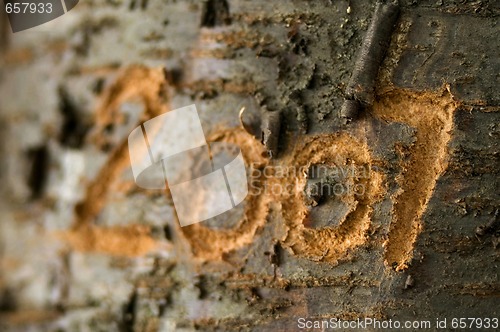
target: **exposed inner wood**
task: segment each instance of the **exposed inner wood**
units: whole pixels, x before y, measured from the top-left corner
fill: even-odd
[[[288,229],[286,237],[283,241],[284,246],[292,251],[296,255],[314,260],[327,261],[333,263],[350,258],[353,249],[365,243],[368,237],[367,232],[370,226],[373,204],[381,199],[384,192],[384,175],[371,169],[372,161],[366,142],[362,142],[346,134],[332,134],[309,137],[305,139],[293,149],[286,159],[285,164],[307,169],[312,165],[324,164],[328,166],[339,167],[352,163],[359,166],[364,166],[369,172],[368,176],[356,180],[365,187],[365,192],[361,195],[348,195],[345,202],[350,206],[350,210],[337,227],[326,227],[319,229],[312,229],[304,227],[309,212],[304,199],[303,194],[307,179],[307,175],[296,177],[287,177],[281,180],[283,185],[294,189],[289,192],[285,192],[281,199],[283,217]]]
[[[106,204],[109,192],[114,189],[119,189],[118,177],[130,166],[127,138],[125,138],[111,153],[107,161],[87,188],[84,199],[75,208],[76,217],[72,229],[58,234],[63,239],[74,249],[84,251],[96,251],[116,255],[133,256],[145,254],[156,247],[155,241],[149,236],[149,227],[138,225],[132,225],[125,227],[102,228],[94,225],[95,220]],[[131,66],[124,70],[110,87],[103,94],[101,103],[96,111],[96,126],[93,137],[98,145],[103,143],[102,130],[108,125],[120,124],[122,120],[118,112],[118,108],[122,103],[132,99],[139,99],[144,105],[145,112],[140,118],[140,122],[168,111],[168,103],[164,103],[167,83],[161,67],[151,69],[141,66]]]
[[[245,203],[243,220],[234,228],[229,230],[216,230],[208,228],[199,223],[183,227],[180,231],[189,242],[194,255],[200,259],[209,260],[222,260],[224,254],[251,243],[258,229],[264,225],[272,198],[266,194],[264,185],[265,181],[264,177],[260,176],[254,186],[249,184],[249,192],[244,202]],[[247,167],[249,166],[258,167],[265,167],[269,160],[265,157],[265,149],[263,145],[251,135],[242,128],[224,129],[223,128],[215,131],[206,138],[210,142],[223,142],[236,144],[240,147]],[[204,193],[193,193],[193,199],[196,199],[195,195],[201,195]]]
[[[348,200],[349,211],[337,227],[316,229],[304,228],[309,212],[303,196],[307,175],[294,172],[293,176],[262,175],[259,192],[251,192],[245,202],[245,216],[235,229],[221,231],[210,229],[201,225],[193,225],[182,229],[183,234],[191,245],[194,255],[203,259],[222,259],[224,254],[251,242],[256,232],[265,222],[271,202],[277,202],[281,209],[288,233],[282,240],[284,246],[299,256],[336,263],[352,256],[352,250],[366,242],[373,205],[384,193],[383,177],[379,172],[370,171],[370,177],[358,180],[367,188],[363,196],[351,195]],[[416,128],[416,143],[407,151],[408,157],[402,166],[403,171],[397,181],[401,189],[394,197],[393,219],[385,249],[386,264],[400,270],[405,269],[412,257],[413,245],[422,227],[421,219],[434,188],[436,180],[446,167],[447,144],[450,139],[453,111],[458,107],[448,90],[444,89],[438,93],[419,93],[396,90],[389,90],[383,93],[373,107],[374,115],[387,121],[404,123]],[[68,233],[67,239],[76,248],[87,251],[94,249],[116,254],[133,254],[127,249],[120,251],[103,245],[108,237],[118,239],[123,230],[101,230],[91,225],[104,206],[108,192],[122,172],[129,166],[127,141],[123,141],[115,148],[106,164],[88,187],[86,197],[76,208],[77,219],[74,224],[75,230],[82,229],[78,238],[74,233]],[[96,114],[97,127],[95,137],[99,137],[100,129],[111,123],[115,124],[121,122],[117,109],[120,104],[132,98],[138,98],[145,104],[145,113],[140,117],[142,121],[169,110],[161,95],[167,83],[161,69],[149,69],[142,67],[127,68],[111,87],[106,90]],[[320,164],[337,167],[351,163],[371,168],[372,160],[367,144],[344,134],[332,134],[304,138],[274,165],[285,168],[308,169],[311,165]],[[222,141],[239,145],[248,165],[256,163],[265,167],[269,162],[263,157],[264,147],[250,135],[240,128],[215,130],[208,139],[212,141]],[[138,253],[153,245],[139,246]],[[136,239],[140,242],[146,233],[142,232]],[[282,189],[278,194],[274,191],[278,187]]]
[[[423,227],[422,218],[435,187],[436,181],[447,167],[447,145],[451,137],[450,133],[453,126],[453,112],[457,109],[458,105],[447,88],[443,88],[440,92],[435,93],[427,92],[419,93],[400,90],[394,90],[383,93],[373,106],[373,113],[382,119],[387,121],[404,123],[416,129],[416,143],[407,151],[408,159],[401,165],[402,171],[401,177],[396,178],[401,190],[393,197],[394,202],[393,215],[388,239],[385,245],[385,263],[391,266],[395,264],[397,270],[406,269],[413,255],[413,250],[416,239]]]
[[[73,250],[85,252],[96,252],[119,256],[123,256],[132,257],[146,254],[159,247],[158,244],[150,235],[150,227],[142,225],[133,225],[109,227],[100,227],[93,225],[87,225],[87,226],[65,232],[58,233],[59,238],[67,242]]]

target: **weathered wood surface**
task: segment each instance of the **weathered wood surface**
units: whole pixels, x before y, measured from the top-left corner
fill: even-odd
[[[69,14],[34,30],[13,34],[0,21],[0,136],[1,166],[0,263],[0,326],[7,331],[27,329],[158,331],[181,330],[295,330],[298,317],[355,319],[366,317],[405,320],[463,317],[499,317],[498,236],[494,227],[476,235],[478,226],[489,224],[499,206],[499,91],[500,51],[498,18],[500,6],[497,1],[400,1],[401,12],[377,80],[375,101],[353,121],[345,125],[339,115],[356,57],[374,10],[375,1],[227,1],[82,1]],[[306,181],[300,174],[276,175],[257,183],[258,188],[291,185],[292,193],[278,194],[267,189],[249,198],[241,207],[209,222],[180,229],[168,194],[135,188],[129,166],[126,138],[138,123],[156,115],[195,102],[209,137],[240,144],[247,163],[299,168],[310,163],[366,167],[366,177],[345,180],[364,184],[369,190],[362,196],[327,197],[311,208],[304,192]],[[266,112],[281,112],[277,151],[271,160],[261,156],[265,148],[239,128],[238,111],[245,105],[244,120],[266,117]]]

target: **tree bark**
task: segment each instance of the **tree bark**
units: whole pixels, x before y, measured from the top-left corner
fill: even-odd
[[[42,26],[14,34],[9,30],[5,15],[0,15],[0,124],[1,132],[0,297],[0,328],[10,331],[27,329],[75,331],[270,330],[287,331],[345,320],[411,322],[434,331],[445,318],[448,330],[462,318],[488,318],[492,328],[499,317],[499,243],[498,196],[499,80],[498,4],[493,1],[399,1],[399,14],[393,26],[378,28],[376,1],[276,1],[210,0],[202,2],[129,0],[125,1],[81,1],[72,11]],[[139,189],[133,181],[128,152],[128,134],[142,123],[163,113],[195,103],[207,138],[240,146],[249,176],[249,194],[242,204],[214,219],[180,228],[170,191]],[[332,192],[315,194],[317,188],[331,188]],[[479,321],[468,321],[472,328],[479,328]]]

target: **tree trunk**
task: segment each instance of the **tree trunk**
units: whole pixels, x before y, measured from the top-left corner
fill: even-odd
[[[498,218],[499,71],[498,18],[500,7],[495,1],[399,1],[399,7],[367,1],[245,1],[241,0],[175,1],[88,1],[53,21],[22,32],[11,33],[5,14],[0,16],[0,122],[1,134],[0,295],[0,327],[8,331],[24,330],[101,331],[241,330],[290,331],[303,327],[347,329],[338,320],[350,321],[353,330],[366,326],[370,330],[411,323],[430,330],[460,328],[464,317],[468,328],[498,327],[500,287],[498,273],[500,231]],[[180,227],[170,191],[140,189],[133,181],[128,149],[128,134],[142,123],[163,113],[195,103],[207,139],[239,145],[247,168],[249,194],[242,204],[219,216],[190,226]],[[193,210],[203,194],[193,192]]]

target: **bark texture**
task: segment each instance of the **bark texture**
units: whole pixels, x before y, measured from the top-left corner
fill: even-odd
[[[399,1],[400,13],[376,78],[374,98],[347,124],[340,115],[347,85],[355,90],[351,75],[375,10],[375,1],[278,1],[210,0],[206,1],[82,0],[70,13],[39,27],[12,35],[4,15],[0,16],[0,196],[0,330],[116,331],[231,330],[290,331],[298,329],[297,318],[428,320],[474,317],[500,318],[499,241],[499,138],[500,4],[496,1]],[[127,135],[141,123],[160,114],[195,102],[208,138],[240,145],[251,176],[250,194],[242,205],[212,220],[180,228],[169,192],[138,189],[133,180],[128,153]],[[311,193],[313,188],[326,183],[360,188],[364,191],[322,196]],[[349,171],[334,179],[311,173],[318,166]],[[241,127],[239,112],[247,130],[258,134],[256,139]],[[263,168],[271,171],[255,177]]]

